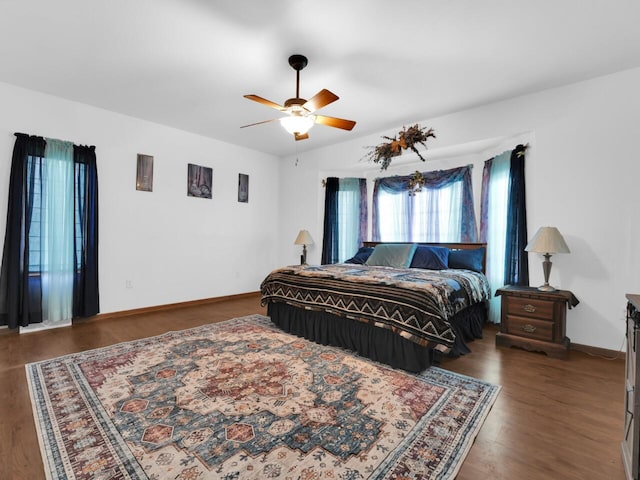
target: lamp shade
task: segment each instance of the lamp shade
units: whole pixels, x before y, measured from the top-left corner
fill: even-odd
[[[281,118],[280,121],[281,125],[291,134],[304,134],[308,132],[310,128],[314,125],[314,119],[312,116],[308,116],[292,114],[292,115],[285,117]]]
[[[311,245],[314,243],[312,238],[307,230],[301,230],[296,238],[294,242],[295,245]]]
[[[570,253],[570,250],[561,234],[556,227],[540,227],[534,236],[529,242],[525,248],[525,250],[530,252],[554,254],[555,253]]]

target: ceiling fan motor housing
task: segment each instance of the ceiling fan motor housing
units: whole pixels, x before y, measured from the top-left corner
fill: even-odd
[[[296,108],[290,108],[298,106],[301,108],[298,109],[302,110],[304,109],[303,106],[307,101],[305,99],[299,98],[289,98],[291,99],[287,99],[284,103],[284,107],[288,109],[297,110],[299,110]]]
[[[308,58],[303,55],[298,54],[294,54],[289,57],[289,64],[294,70],[299,71],[303,69],[307,66],[308,62]]]

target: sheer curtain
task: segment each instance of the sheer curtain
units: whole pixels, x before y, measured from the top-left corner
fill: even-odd
[[[338,214],[339,230],[341,234],[338,239],[338,262],[342,262],[355,254],[362,242],[360,224],[360,179],[356,178],[345,178],[339,180],[338,205]]]
[[[45,159],[43,172],[44,176],[41,189],[43,202],[41,214],[40,241],[44,267],[41,275],[42,293],[43,321],[52,325],[70,324],[72,315],[74,273],[75,269],[74,254],[74,179],[73,143],[54,139],[46,139]]]
[[[483,179],[487,178],[487,185],[483,194],[486,194],[486,207],[483,203],[483,212],[486,211],[490,220],[483,224],[482,232],[485,236],[481,240],[487,242],[487,266],[486,273],[489,283],[494,291],[505,283],[504,272],[505,274],[506,233],[510,163],[510,152],[508,151],[486,161],[483,172]],[[489,321],[493,323],[500,323],[500,297],[490,296]]]
[[[422,173],[425,183],[421,191],[409,196],[409,181],[412,176],[398,176],[375,179],[373,198],[373,240],[378,241],[408,241],[415,242],[434,241],[473,242],[477,240],[477,231],[474,211],[471,178],[471,165],[462,167]]]
[[[416,193],[413,199],[413,217],[411,241],[433,242],[444,241],[455,241],[460,238],[461,234],[460,228],[462,223],[462,182],[458,181],[447,186],[435,189],[428,188]]]
[[[411,197],[405,192],[391,192],[381,191],[374,200],[374,203],[377,199],[378,223],[374,230],[378,232],[375,239],[377,241],[386,241],[390,242],[409,241],[412,237],[413,218],[412,211],[413,202]]]

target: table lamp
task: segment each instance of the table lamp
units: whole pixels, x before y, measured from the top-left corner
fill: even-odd
[[[314,243],[312,238],[307,230],[301,230],[298,235],[294,242],[295,245],[303,245],[303,252],[301,256],[301,265],[306,265],[307,263],[306,258],[307,254],[307,250],[306,246]]]
[[[546,259],[543,261],[544,285],[538,287],[538,290],[551,292],[557,290],[549,284],[549,280],[552,264],[550,260],[551,254],[558,253],[571,253],[563,237],[556,227],[540,227],[534,236],[525,247],[525,251],[531,252],[542,253]]]

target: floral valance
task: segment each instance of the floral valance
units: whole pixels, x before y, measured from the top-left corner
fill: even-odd
[[[459,167],[446,170],[440,170],[425,172],[419,172],[424,180],[423,187],[435,189],[446,186],[458,181],[468,182],[469,190],[471,190],[471,174],[472,164],[467,166]],[[379,178],[375,180],[375,185],[389,193],[396,193],[410,190],[410,183],[415,174],[403,176],[395,176]]]

